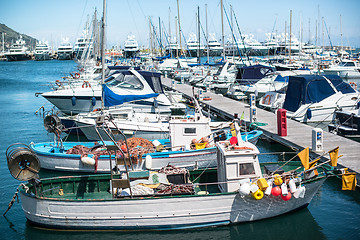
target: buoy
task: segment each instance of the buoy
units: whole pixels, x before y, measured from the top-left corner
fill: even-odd
[[[265,191],[264,193],[269,196],[271,193],[273,182],[272,178],[271,180],[270,178],[267,182],[268,186]]]
[[[241,184],[241,185],[239,189],[239,193],[242,195],[249,195],[250,193],[250,184],[248,183],[245,183]]]
[[[145,159],[145,165],[146,169],[150,170],[152,167],[152,157],[149,155],[147,155]]]
[[[121,146],[121,150],[125,153],[127,153],[127,148],[125,144]]]
[[[233,136],[232,136],[229,141],[230,141],[230,144],[233,145],[237,144],[238,142],[237,137]]]
[[[257,180],[257,184],[262,191],[263,191],[269,187],[267,186],[269,186],[267,182],[264,178],[261,178]]]
[[[283,181],[280,175],[279,174],[275,174],[274,177],[274,184],[278,186],[282,184],[283,182]]]
[[[262,199],[264,195],[263,190],[262,192],[259,188],[254,194],[253,192],[253,197],[257,200],[258,200]]]
[[[272,188],[271,193],[273,196],[279,196],[281,194],[281,190],[280,187],[276,186]]]
[[[251,184],[250,189],[252,193],[254,193],[259,190],[259,188],[257,184],[256,183],[252,183],[254,184]]]
[[[281,198],[285,201],[287,201],[291,199],[291,193],[289,192],[288,191],[286,195],[281,194]]]
[[[296,187],[296,185],[294,179],[290,179],[289,184],[290,192],[293,193],[297,190]]]
[[[294,193],[294,197],[297,198],[301,197],[302,199],[305,195],[305,190],[306,190],[304,186],[300,186]]]
[[[92,157],[84,156],[86,157],[81,157],[81,161],[82,163],[90,166],[94,166],[95,164],[95,159],[91,158]]]
[[[94,97],[91,98],[92,106],[95,106],[96,104],[96,98]]]

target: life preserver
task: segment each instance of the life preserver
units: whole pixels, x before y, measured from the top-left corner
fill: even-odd
[[[75,80],[76,79],[80,78],[80,73],[75,73],[74,76]]]
[[[98,62],[97,61],[96,66],[100,66],[100,62]]]
[[[91,87],[91,85],[88,81],[84,81],[82,85],[82,88],[86,87],[85,88]]]
[[[84,68],[82,68],[81,67],[80,72],[84,72]]]
[[[271,96],[270,95],[266,95],[263,99],[262,104],[265,104],[266,100],[267,98],[268,100],[267,106],[268,105],[270,105]]]
[[[350,82],[349,85],[355,90],[357,90],[357,84],[354,82]]]
[[[199,76],[199,74],[197,73],[195,73],[195,76]]]
[[[218,80],[219,78],[217,76],[213,76],[214,81],[215,80]]]
[[[212,98],[208,97],[204,97],[203,100],[207,101],[208,100],[212,100]]]
[[[58,87],[61,87],[62,85],[61,81],[60,80],[56,80],[55,82]]]
[[[176,71],[175,70],[175,74],[178,74],[180,72]]]

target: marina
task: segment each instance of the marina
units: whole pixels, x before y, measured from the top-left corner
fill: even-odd
[[[3,211],[0,226],[4,239],[67,239],[112,238],[135,239],[143,238],[236,239],[360,239],[359,199],[360,179],[359,149],[360,79],[358,38],[349,31],[351,25],[348,16],[340,15],[340,30],[330,16],[338,15],[345,8],[335,3],[325,7],[308,3],[317,14],[312,17],[302,6],[290,8],[279,7],[272,29],[264,26],[256,32],[249,30],[266,19],[260,15],[256,22],[242,19],[249,14],[228,2],[196,4],[177,0],[167,5],[140,1],[121,14],[126,21],[114,19],[114,10],[124,6],[104,0],[81,6],[75,1],[73,8],[84,12],[62,22],[67,37],[54,31],[58,40],[44,41],[44,35],[29,26],[28,32],[36,38],[18,32],[1,23],[2,47],[0,67],[0,102],[3,112],[0,116],[2,127],[0,152],[4,161],[0,168],[0,200]],[[304,37],[303,17],[308,18],[308,42]],[[12,16],[7,13],[4,22],[11,25]],[[346,30],[347,46],[343,43],[343,24]],[[79,23],[74,37],[74,20]],[[135,20],[133,10],[136,6],[138,15]],[[55,12],[63,7],[57,4]],[[336,33],[328,31],[335,26]],[[311,25],[310,17],[317,20]],[[10,12],[13,4],[7,3]],[[267,36],[262,42],[260,35]]]

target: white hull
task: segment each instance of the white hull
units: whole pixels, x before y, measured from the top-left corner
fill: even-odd
[[[134,230],[144,229],[161,230],[180,229],[231,224],[232,223],[249,222],[273,217],[293,211],[307,206],[326,178],[306,185],[306,193],[304,198],[297,198],[292,197],[289,201],[284,201],[279,197],[269,196],[265,195],[263,199],[257,200],[250,196],[241,197],[238,193],[217,194],[205,195],[194,195],[159,197],[156,198],[152,197],[146,198],[102,200],[67,200],[39,198],[21,191],[21,199],[24,212],[27,219],[34,224],[46,227],[69,229],[111,229]]]

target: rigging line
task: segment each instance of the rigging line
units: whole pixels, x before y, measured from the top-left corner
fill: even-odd
[[[325,29],[326,29],[329,40],[331,47],[332,48],[333,48],[332,44],[329,33],[327,27],[325,20],[324,21]]]
[[[242,56],[241,52],[239,48],[239,46],[236,39],[231,25],[225,8],[224,6],[224,11],[230,27],[231,32],[235,41],[236,46],[240,56],[241,62],[242,60],[243,64],[245,64],[242,58]],[[245,50],[246,52],[246,47]]]
[[[141,35],[137,26],[136,22],[135,18],[136,19],[133,14],[131,7],[128,0],[127,0],[128,8],[129,6],[130,13],[133,19],[133,23],[134,22],[137,33],[140,40],[142,43],[142,39],[141,36],[143,35]]]

